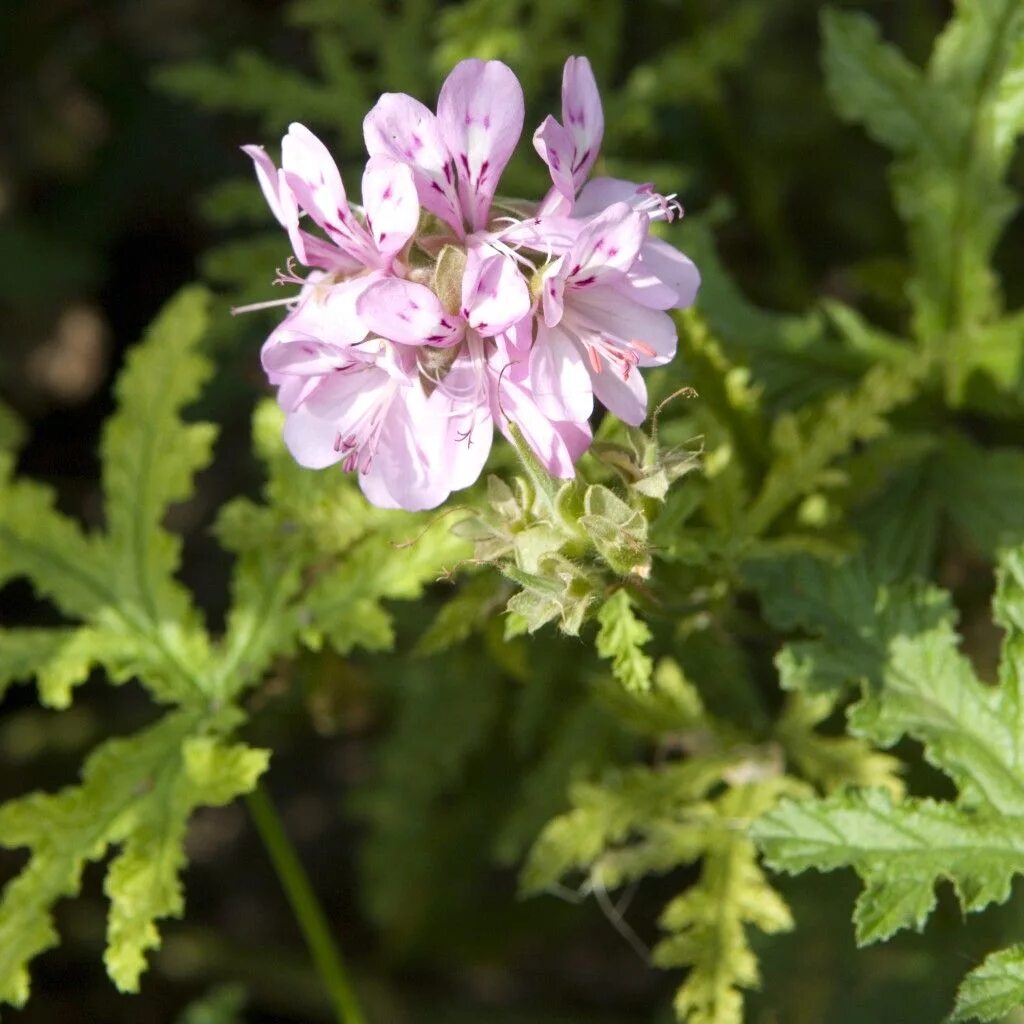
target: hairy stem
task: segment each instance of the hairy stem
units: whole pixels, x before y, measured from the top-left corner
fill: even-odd
[[[332,937],[325,914],[316,897],[309,879],[285,830],[276,809],[264,789],[259,787],[246,797],[250,814],[282,886],[337,1016],[338,1024],[367,1024],[339,950]]]

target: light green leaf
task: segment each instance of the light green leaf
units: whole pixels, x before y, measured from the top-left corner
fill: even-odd
[[[1004,814],[1024,815],[1024,708],[1021,701],[1021,680],[1013,660],[1006,664],[1003,685],[996,689],[979,683],[967,658],[958,651],[959,640],[947,620],[919,633],[894,636],[890,643],[880,691],[869,693],[850,713],[851,728],[882,746],[889,746],[906,734],[924,743],[926,760],[947,774],[958,785],[963,805],[990,807]],[[1006,642],[1016,648],[1019,637],[1011,635]]]
[[[628,690],[641,692],[649,688],[653,666],[652,659],[641,650],[652,635],[646,624],[634,614],[630,596],[625,589],[619,589],[601,605],[596,615],[599,627],[595,642],[598,655],[612,661],[612,667],[616,677]]]
[[[958,990],[955,1008],[951,1020],[962,1021],[978,1020],[987,1022],[1001,1020],[1008,1014],[1024,1005],[1024,945],[1016,945],[989,955],[982,964],[968,974]]]
[[[899,152],[922,150],[949,145],[942,120],[943,107],[928,90],[924,75],[891,46],[882,42],[876,23],[866,15],[829,8],[821,14],[824,48],[823,60],[829,92],[837,111],[845,120],[862,122],[873,138]]]
[[[814,729],[835,710],[836,702],[833,694],[792,693],[789,697],[775,727],[775,734],[784,748],[787,757],[804,777],[828,793],[850,786],[887,788],[896,798],[903,795],[903,785],[899,775],[903,765],[897,758],[877,751],[860,737],[822,735]]]
[[[254,789],[269,760],[269,752],[238,745],[227,745],[210,737],[191,737],[183,743],[180,760],[155,777],[150,791],[120,828],[126,832],[122,850],[109,866],[104,889],[111,902],[108,924],[105,962],[110,976],[121,991],[137,991],[139,978],[146,966],[146,954],[161,943],[155,921],[167,917],[180,917],[184,907],[180,875],[185,863],[184,839],[189,816],[200,805],[220,806]]]
[[[812,867],[823,871],[852,866],[866,883],[855,912],[858,943],[868,943],[887,938],[901,928],[921,929],[935,902],[934,886],[939,879],[953,882],[964,909],[970,911],[1008,899],[1013,875],[1024,870],[1024,818],[1000,818],[929,800],[909,800],[896,805],[887,790],[866,790],[844,793],[822,800],[782,803],[755,823],[753,835],[771,867],[793,873]]]
[[[675,996],[675,1010],[680,1020],[695,1024],[743,1024],[743,989],[757,988],[760,982],[757,961],[745,932],[749,925],[768,935],[791,930],[793,920],[784,899],[770,886],[757,862],[757,851],[738,823],[756,816],[774,801],[777,787],[768,784],[735,787],[716,803],[719,820],[708,825],[711,831],[698,882],[668,904],[659,920],[662,928],[671,933],[654,948],[654,964],[663,967],[687,967],[691,970]]]
[[[56,607],[70,617],[87,618],[112,601],[113,596],[106,581],[107,565],[102,544],[95,538],[86,536],[78,525],[56,510],[54,494],[46,487],[27,481],[6,482],[3,477],[3,457],[0,455],[0,582],[19,576],[30,578],[37,593],[53,602]]]
[[[0,806],[0,840],[6,848],[29,847],[32,855],[24,869],[5,887],[0,905],[0,1000],[20,1007],[27,1000],[29,984],[27,965],[31,959],[58,942],[50,911],[57,899],[77,894],[86,862],[100,858],[137,801],[144,801],[156,779],[174,763],[183,741],[194,727],[193,717],[180,713],[167,716],[156,726],[128,740],[110,740],[91,755],[84,768],[82,784],[52,795],[36,794]]]
[[[26,431],[24,425],[15,413],[4,403],[0,401],[0,451],[17,451],[20,447],[24,440]]]
[[[180,558],[180,541],[161,528],[169,506],[190,496],[194,474],[208,464],[216,431],[210,424],[185,424],[181,419],[182,409],[194,401],[213,368],[197,349],[207,326],[210,297],[203,289],[194,288],[183,291],[163,309],[141,344],[132,349],[117,384],[118,411],[106,423],[102,444],[104,488],[108,526],[109,584],[124,602],[134,604],[154,624],[169,620],[184,622],[190,617],[190,600],[172,578]]]
[[[823,16],[826,82],[836,108],[845,119],[863,122],[871,135],[900,154],[890,171],[897,209],[907,225],[915,270],[909,289],[915,313],[915,331],[921,343],[944,359],[948,397],[959,402],[973,365],[986,365],[987,355],[974,351],[976,329],[999,316],[998,282],[989,264],[999,235],[1016,208],[1018,199],[1003,182],[1016,137],[1022,127],[1021,76],[1024,71],[1024,10],[1016,0],[961,1],[937,44],[925,75],[910,66],[896,51],[881,42],[874,24],[862,15],[827,9]]]
[[[25,628],[21,629],[0,629],[0,696],[11,683],[29,680],[44,666],[56,659],[76,635],[74,629]]]

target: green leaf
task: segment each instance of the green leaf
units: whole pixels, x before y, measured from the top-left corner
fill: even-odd
[[[1024,576],[1024,547],[1006,551],[1000,562],[994,606],[995,619],[1005,632],[997,686],[982,684],[960,649],[946,601],[937,590],[880,587],[875,602],[876,623],[868,622],[861,586],[854,631],[834,628],[852,573],[844,566],[817,578],[815,611],[803,595],[795,607],[787,600],[782,615],[816,627],[839,647],[868,641],[875,649],[873,671],[864,673],[861,700],[849,711],[850,730],[886,747],[907,735],[922,743],[926,760],[946,774],[958,789],[955,803],[913,798],[895,803],[892,792],[874,788],[848,789],[823,799],[784,802],[757,821],[753,834],[771,866],[790,872],[853,867],[865,883],[854,917],[859,942],[878,941],[905,927],[921,929],[934,906],[936,882],[950,880],[965,913],[1008,899],[1014,877],[1024,872]],[[998,1014],[1005,993],[1016,991],[1016,980],[997,981],[990,970],[962,990],[957,1019]],[[819,657],[812,670],[828,660]]]
[[[34,794],[0,806],[0,840],[6,848],[28,847],[31,855],[25,868],[5,887],[0,905],[0,1000],[22,1006],[28,995],[28,961],[58,942],[51,918],[51,906],[60,898],[77,894],[85,863],[101,858],[111,843],[140,843],[146,820],[160,821],[166,813],[166,786],[176,784],[183,770],[182,746],[196,729],[197,719],[193,713],[179,712],[166,715],[161,722],[132,738],[107,741],[91,755],[84,767],[81,784],[53,795]],[[157,896],[153,906],[159,906],[161,897]]]
[[[784,414],[775,421],[771,434],[772,461],[761,489],[747,513],[746,529],[752,537],[766,530],[778,516],[798,499],[819,489],[834,486],[842,480],[832,464],[858,444],[878,439],[891,430],[887,418],[892,412],[914,398],[928,365],[922,360],[905,360],[872,366],[852,391],[832,395],[817,408],[802,410],[800,415]]]
[[[184,290],[163,309],[142,343],[132,349],[116,387],[118,410],[106,423],[102,447],[104,488],[108,526],[109,582],[123,602],[135,604],[152,623],[189,620],[190,600],[172,578],[180,559],[180,541],[161,529],[169,506],[190,496],[194,474],[208,464],[216,431],[211,424],[183,424],[181,410],[195,400],[213,368],[196,349],[207,327],[210,298],[205,290],[194,288]]]
[[[111,902],[104,959],[109,973],[120,991],[137,991],[147,952],[159,945],[160,939],[154,922],[160,918],[181,916],[184,905],[179,875],[185,864],[184,840],[188,819],[196,807],[203,805],[220,806],[254,789],[258,779],[268,766],[269,752],[238,745],[228,745],[209,737],[190,737],[182,746],[180,764],[156,777],[150,792],[121,827],[127,832],[121,853],[109,865],[104,890]]]
[[[942,108],[930,94],[922,72],[909,63],[895,48],[881,41],[877,24],[867,15],[827,7],[821,17],[824,45],[823,60],[830,97],[839,115],[847,121],[862,122],[873,138],[899,152],[951,145],[943,131]]]
[[[756,988],[760,981],[757,961],[745,932],[749,925],[768,935],[792,929],[792,917],[782,897],[770,886],[758,864],[756,848],[736,824],[756,816],[775,800],[776,790],[771,783],[734,788],[716,803],[719,820],[708,824],[711,831],[698,882],[669,903],[660,918],[661,927],[671,933],[654,948],[653,962],[660,967],[690,967],[690,971],[674,998],[677,1017],[692,1024],[743,1024],[742,989]]]
[[[950,514],[955,521],[981,550],[993,558],[1003,547],[1024,542],[1024,454],[1019,449],[1003,448],[984,450],[958,436],[952,436],[943,446],[939,473]]]
[[[596,616],[600,627],[595,640],[598,655],[611,661],[614,674],[628,690],[640,692],[649,689],[653,667],[652,659],[641,650],[652,635],[646,624],[634,615],[631,597],[625,589],[619,589],[601,605]]]
[[[2,457],[0,457],[0,582],[20,576],[30,577],[37,593],[53,602],[58,609],[70,617],[86,618],[114,600],[106,581],[107,565],[102,544],[95,538],[86,536],[75,523],[55,509],[55,496],[49,489],[28,481],[6,482],[2,475]]]
[[[1024,122],[1019,83],[1024,64],[1024,10],[1016,0],[990,0],[981,4],[963,0],[937,43],[926,73],[922,74],[890,47],[882,43],[872,22],[862,15],[827,9],[823,16],[825,74],[830,95],[841,117],[864,123],[871,135],[900,154],[890,171],[897,209],[907,224],[915,271],[909,287],[918,339],[945,361],[948,397],[959,402],[972,366],[987,364],[987,355],[973,350],[977,328],[998,318],[1000,303],[997,279],[990,266],[998,236],[1017,207],[1017,198],[1003,182],[1016,138]]]
[[[60,658],[61,653],[73,639],[76,631],[69,629],[26,628],[22,629],[0,629],[0,696],[11,683],[30,679],[45,666]]]
[[[759,593],[765,618],[778,629],[788,632],[799,630],[816,638],[788,643],[777,655],[776,663],[784,689],[808,692],[835,692],[847,684],[865,681],[874,686],[880,686],[891,642],[901,635],[917,635],[952,619],[953,614],[947,594],[913,584],[877,587],[864,558],[852,558],[837,567],[803,555],[783,559],[749,562],[744,573]]]
[[[968,974],[958,990],[955,1008],[951,1020],[956,1021],[978,1020],[987,1022],[1001,1020],[1008,1014],[1024,1005],[1024,945],[1016,945],[989,955],[982,964]]]
[[[883,940],[902,928],[921,929],[935,902],[934,886],[938,880],[951,880],[965,910],[972,911],[1009,898],[1013,875],[1024,870],[1024,819],[975,814],[969,810],[930,800],[910,800],[895,804],[889,791],[866,789],[836,795],[820,801],[785,801],[754,824],[753,836],[773,868],[793,873],[812,867],[823,871],[852,866],[866,883],[854,913],[859,944]]]
[[[17,451],[21,446],[24,440],[26,431],[24,425],[15,413],[4,403],[0,401],[0,451]]]
[[[1024,762],[1024,709],[1015,659],[1004,663],[1003,685],[994,689],[978,681],[968,660],[958,651],[959,641],[948,620],[916,634],[898,635],[891,640],[880,691],[867,695],[850,713],[851,728],[885,747],[906,734],[924,743],[926,760],[947,774],[959,787],[962,803],[973,806],[985,805],[1005,814],[1024,814],[1024,779],[1019,768]],[[1018,637],[1011,633],[1006,642],[1016,648]]]

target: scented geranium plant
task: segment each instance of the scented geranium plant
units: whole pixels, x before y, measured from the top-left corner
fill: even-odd
[[[244,955],[217,957],[231,929],[187,931],[185,873],[217,808],[242,799],[291,906],[321,983],[286,1019],[428,1020],[902,1023],[907,1020],[1016,1021],[1024,1001],[1024,955],[1012,884],[1024,870],[1024,727],[1020,694],[1024,625],[1024,329],[1014,274],[1015,144],[1024,124],[1024,5],[1018,0],[961,0],[919,67],[860,12],[826,9],[819,20],[823,67],[791,94],[742,87],[761,61],[797,64],[779,44],[776,4],[721,5],[677,39],[654,1],[336,5],[300,0],[290,16],[312,34],[311,78],[254,55],[166,70],[164,85],[214,108],[261,116],[264,140],[284,131],[279,154],[246,144],[255,173],[218,189],[208,206],[221,223],[278,221],[271,234],[228,240],[203,264],[207,280],[174,296],[123,366],[101,445],[101,479],[80,520],[17,466],[25,430],[0,409],[0,582],[27,580],[46,607],[0,630],[0,686],[34,680],[40,705],[66,719],[105,682],[145,693],[149,708],[85,752],[78,781],[0,804],[0,844],[22,851],[0,900],[0,1000],[22,1007],[68,929],[61,905],[102,877],[105,972],[122,993],[177,984],[186,964],[224,964],[243,988],[213,991],[181,1020],[234,1021],[277,1014],[295,972],[278,964],[276,931],[250,915]],[[260,383],[250,434],[260,480],[223,504],[212,523],[231,575],[220,601],[191,594],[200,532],[169,510],[207,491],[218,428],[193,417],[246,375]],[[311,815],[278,813],[268,790],[303,790],[323,760],[332,765],[323,819],[348,825],[295,849],[288,831]],[[802,144],[787,159],[807,240],[789,239],[774,146],[788,124],[826,140],[838,163]],[[891,207],[882,215],[881,154],[836,121],[856,123],[891,155]],[[725,202],[710,195],[707,148],[727,162]],[[238,851],[221,846],[233,893],[250,884]],[[724,268],[723,254],[776,311],[754,305]],[[424,96],[443,78],[434,111],[397,87]],[[245,463],[230,432],[221,460]],[[528,102],[539,126],[523,144]]]

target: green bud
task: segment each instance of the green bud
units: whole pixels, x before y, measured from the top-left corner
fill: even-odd
[[[457,314],[461,307],[462,285],[467,259],[466,250],[447,243],[442,249],[435,265],[433,289],[448,314]]]

